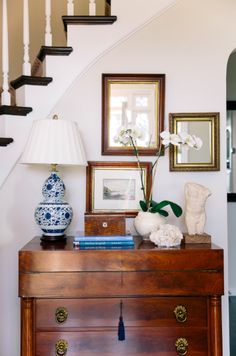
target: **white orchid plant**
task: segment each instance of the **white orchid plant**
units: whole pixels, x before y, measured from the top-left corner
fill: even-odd
[[[158,161],[161,156],[170,145],[179,146],[183,146],[194,149],[198,150],[202,147],[203,143],[201,139],[195,135],[191,135],[185,132],[182,132],[178,134],[173,134],[168,131],[164,131],[160,133],[161,143],[154,162],[152,164],[151,171],[152,179],[152,183],[149,194],[147,194],[144,183],[144,174],[139,155],[137,141],[138,139],[142,139],[143,135],[142,130],[137,127],[129,128],[121,128],[118,132],[118,134],[114,137],[114,141],[121,144],[125,146],[129,146],[133,147],[135,157],[136,157],[138,166],[140,170],[141,187],[143,194],[143,199],[139,203],[142,211],[154,213],[158,213],[166,217],[170,214],[167,211],[163,209],[166,206],[170,206],[174,214],[178,217],[182,215],[182,208],[177,204],[173,202],[168,200],[164,200],[158,203],[152,199],[153,188],[153,184],[156,173]]]

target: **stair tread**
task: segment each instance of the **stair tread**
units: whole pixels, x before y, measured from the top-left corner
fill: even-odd
[[[42,62],[45,58],[46,55],[50,55],[55,56],[60,55],[65,56],[70,54],[73,50],[73,48],[72,47],[58,46],[41,46],[41,48],[37,56],[38,59]]]
[[[32,108],[30,107],[15,106],[7,105],[0,105],[0,115],[12,115],[25,116],[32,111]]]
[[[13,138],[1,137],[0,138],[0,145],[1,147],[5,147],[6,146],[14,141]]]
[[[52,77],[48,77],[30,76],[23,75],[10,82],[11,86],[15,89],[16,89],[24,85],[36,85],[45,86],[52,82],[53,78]]]
[[[67,30],[67,26],[70,25],[105,25],[112,24],[117,20],[117,16],[62,16],[63,24],[64,22],[64,28],[66,32]]]

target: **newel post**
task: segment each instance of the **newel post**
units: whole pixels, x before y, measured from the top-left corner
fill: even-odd
[[[8,28],[7,7],[7,0],[3,0],[2,3],[2,62],[3,82],[3,91],[1,96],[2,102],[1,100],[2,105],[10,105],[10,94],[8,91],[9,85],[8,81],[9,73],[9,58],[8,37]]]

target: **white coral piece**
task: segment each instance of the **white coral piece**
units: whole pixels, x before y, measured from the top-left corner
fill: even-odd
[[[159,230],[155,231],[150,234],[150,240],[157,245],[160,246],[170,247],[179,246],[183,237],[183,235],[177,226],[167,224],[160,226]]]

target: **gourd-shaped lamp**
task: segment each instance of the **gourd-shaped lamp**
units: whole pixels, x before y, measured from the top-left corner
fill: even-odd
[[[52,119],[43,119],[34,121],[32,127],[30,134],[21,158],[21,163],[32,164],[48,164],[52,167],[50,175],[43,185],[42,192],[44,199],[37,207],[35,211],[35,220],[44,233],[40,240],[47,241],[61,241],[65,240],[65,231],[71,222],[73,215],[72,207],[63,199],[65,192],[65,186],[61,178],[58,176],[57,165],[87,165],[83,147],[78,128],[77,123],[72,121],[60,119],[55,114]]]

